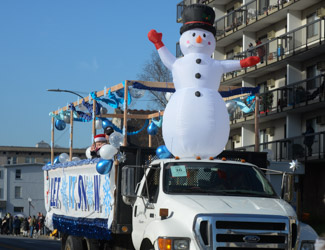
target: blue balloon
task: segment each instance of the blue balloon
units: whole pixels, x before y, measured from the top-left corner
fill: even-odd
[[[157,125],[153,122],[151,122],[147,129],[148,134],[151,135],[156,135],[158,131],[158,129]]]
[[[110,122],[109,120],[105,118],[103,119],[102,120],[102,128],[104,129],[109,126],[112,126],[111,120]]]
[[[101,160],[97,163],[96,168],[97,172],[100,174],[104,175],[110,172],[111,169],[113,164],[113,160]]]
[[[164,145],[159,146],[156,150],[156,155],[161,159],[170,158],[172,155],[168,150],[166,146]]]
[[[66,123],[62,120],[56,120],[55,122],[55,126],[57,130],[64,130],[66,126]]]
[[[54,158],[53,164],[57,164],[60,163],[59,156],[58,156]]]

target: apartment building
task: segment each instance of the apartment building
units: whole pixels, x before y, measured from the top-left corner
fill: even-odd
[[[21,214],[24,216],[35,215],[39,212],[45,213],[44,198],[44,172],[41,168],[50,161],[51,155],[50,145],[42,141],[35,146],[37,147],[26,147],[0,146],[0,217],[3,217],[6,213],[10,213],[14,215]],[[86,158],[85,153],[85,149],[74,149],[74,155],[82,159]],[[65,148],[54,148],[55,156],[57,156],[64,152],[69,154],[69,149]]]
[[[236,59],[240,60],[252,55],[260,56],[261,61],[258,65],[233,72],[222,76],[221,85],[243,87],[259,87],[259,109],[258,116],[259,150],[269,152],[269,158],[273,161],[288,161],[297,160],[305,166],[305,174],[297,180],[296,187],[301,189],[301,199],[302,212],[310,213],[311,219],[324,220],[325,204],[325,77],[325,21],[325,1],[317,0],[205,0],[198,1],[191,0],[185,0],[177,3],[177,22],[182,22],[182,12],[185,6],[195,3],[207,4],[215,10],[216,16],[214,24],[217,31],[216,36],[216,46],[213,56],[215,60]],[[231,132],[226,149],[254,151],[255,143],[255,111],[246,113],[238,107],[230,117]],[[176,53],[178,57],[182,55],[178,45],[176,45]],[[242,97],[243,102],[247,101]]]

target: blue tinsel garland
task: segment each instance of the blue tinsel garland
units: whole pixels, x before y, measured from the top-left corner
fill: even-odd
[[[103,160],[100,158],[96,158],[92,159],[86,159],[78,161],[68,161],[64,163],[59,163],[52,165],[46,165],[42,167],[42,170],[46,171],[48,170],[52,170],[58,168],[63,168],[75,166],[85,165],[90,164],[97,163],[101,160]]]
[[[82,236],[91,239],[100,239],[111,240],[111,231],[107,228],[108,224],[108,219],[103,219],[95,218],[97,219],[81,218],[77,218],[60,215],[53,214],[52,220],[53,222],[53,227],[59,231],[64,233],[68,233],[70,235],[78,236]]]

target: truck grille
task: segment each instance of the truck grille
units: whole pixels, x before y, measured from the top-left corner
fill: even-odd
[[[196,216],[193,227],[195,234],[196,240],[201,249],[210,250],[249,249],[255,249],[253,248],[272,250],[270,249],[286,250],[295,245],[290,242],[295,242],[297,236],[295,232],[296,228],[296,221],[284,216],[262,215],[248,215],[226,214],[200,214]],[[293,235],[289,233],[293,231]]]

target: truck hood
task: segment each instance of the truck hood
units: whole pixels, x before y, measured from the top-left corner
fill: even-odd
[[[196,214],[203,213],[216,213],[239,214],[249,214],[272,215],[276,215],[296,217],[295,211],[293,209],[288,203],[280,199],[274,198],[245,197],[223,196],[202,196],[186,195],[178,196],[174,196],[168,196],[172,199],[170,200],[167,198],[164,203],[173,211],[182,213],[186,211],[188,215],[192,214],[193,218]]]

